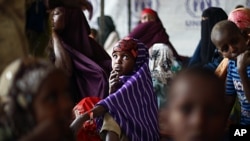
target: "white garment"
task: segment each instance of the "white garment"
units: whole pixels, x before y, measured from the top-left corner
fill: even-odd
[[[110,33],[104,44],[104,48],[109,55],[112,56],[112,53],[114,45],[120,40],[118,39],[120,39],[118,34],[117,31],[114,31]]]

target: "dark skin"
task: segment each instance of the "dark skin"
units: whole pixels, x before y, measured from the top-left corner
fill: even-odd
[[[55,141],[72,140],[74,135],[71,135],[71,131],[69,127],[71,119],[71,110],[73,106],[73,103],[70,98],[69,89],[69,85],[68,81],[63,72],[59,71],[55,71],[46,78],[44,82],[41,86],[37,95],[34,100],[32,107],[34,108],[34,115],[36,119],[36,125],[32,131],[27,135],[23,137],[20,141],[45,141],[43,140],[50,141]]]
[[[130,52],[124,51],[116,51],[118,52],[113,52],[112,57],[112,67],[113,69],[110,76],[109,81],[109,93],[111,94],[118,90],[120,88],[121,84],[119,77],[119,76],[124,75],[128,75],[132,73],[135,63],[135,59],[131,54]],[[88,112],[85,113],[79,116],[72,122],[70,126],[76,134],[78,132],[84,122],[90,119]],[[93,112],[93,118],[101,116],[108,112],[109,111],[102,106],[98,105],[94,107],[90,112]],[[120,139],[118,135],[116,133],[108,131],[105,140],[108,141],[119,141]]]
[[[236,60],[237,64],[237,68],[240,76],[241,82],[243,86],[245,95],[247,100],[250,101],[250,81],[247,75],[247,68],[250,64],[250,53],[248,45],[249,45],[249,32],[240,32],[240,31],[236,26],[236,25],[231,22],[227,21],[221,23],[219,23],[215,26],[212,32],[211,37],[212,42],[213,42],[223,56],[223,57],[228,58],[232,60]],[[232,96],[226,96],[226,100],[228,109],[227,111],[229,115],[234,104],[236,98],[236,94]],[[249,30],[245,30],[243,31],[247,31]]]
[[[181,74],[173,84],[169,93],[169,102],[165,112],[166,112],[166,117],[168,129],[174,141],[195,141],[197,140],[202,141],[217,141],[221,140],[225,130],[226,120],[225,110],[224,95],[223,83],[220,83],[218,79],[219,78],[215,79],[208,76],[197,75],[193,73],[188,73],[184,74]]]
[[[72,64],[71,59],[69,55],[63,47],[62,43],[60,39],[59,33],[63,30],[65,25],[64,24],[64,10],[62,7],[58,7],[54,9],[51,14],[52,14],[51,23],[52,21],[52,38],[53,48],[55,56],[55,61],[54,63],[57,68],[61,68],[61,69],[65,70],[66,74],[69,76],[73,75],[72,74]]]

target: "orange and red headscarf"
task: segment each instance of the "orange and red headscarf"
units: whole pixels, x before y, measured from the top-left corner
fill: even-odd
[[[138,51],[137,46],[137,42],[133,39],[129,37],[124,37],[126,38],[122,39],[114,46],[113,51],[114,52],[119,51],[117,52],[122,51],[127,51],[131,53],[134,58],[136,58],[138,54],[137,49]]]

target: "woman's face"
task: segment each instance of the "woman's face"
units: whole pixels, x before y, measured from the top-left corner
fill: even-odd
[[[151,21],[155,21],[156,20],[155,16],[152,16],[154,15],[147,13],[145,13],[141,15],[141,23],[150,22]]]
[[[65,25],[65,12],[64,14],[65,9],[62,7],[59,7],[55,8],[52,12],[52,17],[51,21],[52,19],[51,25],[53,30],[56,31],[60,31],[64,29]]]
[[[65,131],[67,131],[69,127],[71,121],[73,104],[69,93],[69,86],[68,81],[62,72],[56,71],[47,76],[47,77],[41,85],[39,89],[39,91],[35,99],[33,104],[35,117],[36,117],[37,124],[43,123],[48,120],[53,120],[60,122],[62,127],[65,127],[60,130]]]

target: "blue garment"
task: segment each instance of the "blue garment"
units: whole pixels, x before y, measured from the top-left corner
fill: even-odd
[[[214,50],[214,53],[211,60],[208,62],[204,64],[202,63],[200,55],[201,47],[201,43],[200,41],[193,55],[190,59],[188,66],[190,67],[195,66],[201,66],[205,68],[214,72],[220,63],[223,59],[223,58],[219,53],[217,49]]]
[[[237,70],[236,61],[230,60],[229,61],[228,72],[227,76],[226,85],[226,94],[229,95],[235,95],[237,94],[241,107],[241,119],[240,124],[245,125],[250,125],[250,103],[246,98],[241,81],[239,74]],[[247,69],[247,75],[249,79],[250,77],[250,66],[248,66]]]

